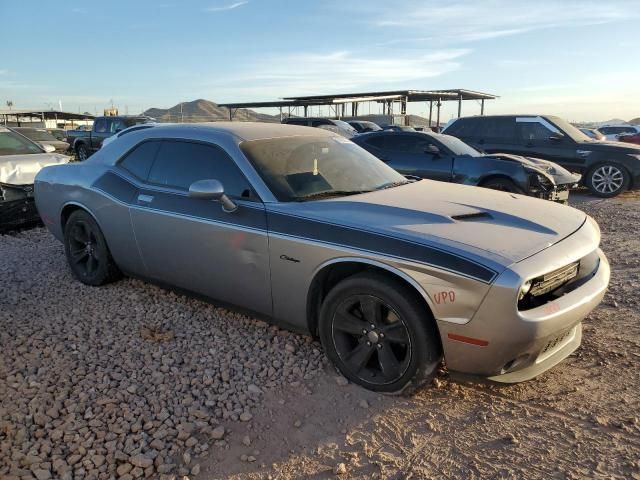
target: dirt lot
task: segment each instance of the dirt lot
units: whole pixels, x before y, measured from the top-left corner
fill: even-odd
[[[119,478],[188,476],[192,478],[335,478],[338,469],[342,478],[640,478],[640,296],[640,194],[629,194],[607,201],[577,196],[575,204],[597,219],[603,231],[603,247],[613,266],[612,284],[603,304],[586,319],[582,348],[563,363],[534,381],[507,387],[443,375],[433,385],[410,398],[379,396],[342,382],[327,365],[318,343],[253,320],[131,279],[98,290],[75,283],[65,265],[62,247],[41,228],[0,238],[0,478]]]

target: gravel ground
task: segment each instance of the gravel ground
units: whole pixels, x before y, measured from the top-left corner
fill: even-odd
[[[507,387],[441,374],[433,385],[410,398],[380,396],[351,385],[328,368],[318,343],[250,318],[128,278],[103,288],[85,287],[73,279],[66,266],[62,247],[41,228],[0,238],[0,479],[93,478],[264,478],[640,478],[640,396],[640,307],[637,289],[640,285],[640,194],[628,194],[606,201],[576,196],[577,205],[598,220],[603,232],[603,246],[614,268],[610,291],[602,305],[586,319],[583,346],[565,362],[533,381]]]

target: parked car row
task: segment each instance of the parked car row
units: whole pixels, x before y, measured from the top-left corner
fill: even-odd
[[[43,145],[35,142],[23,135],[5,127],[0,127],[0,232],[5,232],[14,228],[39,222],[40,218],[36,209],[33,196],[33,185],[35,176],[44,166],[63,164],[69,162],[69,157],[55,153],[55,148],[47,144]]]
[[[443,133],[457,137],[466,143],[487,153],[504,153],[539,158],[553,162],[571,171],[579,173],[583,176],[583,183],[594,195],[602,197],[613,197],[630,188],[638,188],[640,184],[640,146],[618,142],[602,142],[590,138],[568,122],[555,116],[526,115],[497,115],[495,116],[479,116],[459,118],[453,121],[444,129]]]

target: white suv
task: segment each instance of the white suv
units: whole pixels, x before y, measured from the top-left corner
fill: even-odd
[[[631,135],[635,134],[640,133],[640,126],[632,125],[608,125],[597,128],[597,130],[606,136],[606,140],[618,141],[619,136],[624,135]]]

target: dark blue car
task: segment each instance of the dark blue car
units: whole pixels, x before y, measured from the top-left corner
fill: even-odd
[[[403,174],[436,180],[484,187],[522,194],[564,203],[568,201],[569,189],[578,183],[580,177],[551,162],[533,158],[504,154],[485,155],[455,137],[441,134],[422,132],[396,132],[382,131],[362,134],[351,139],[356,143]]]

